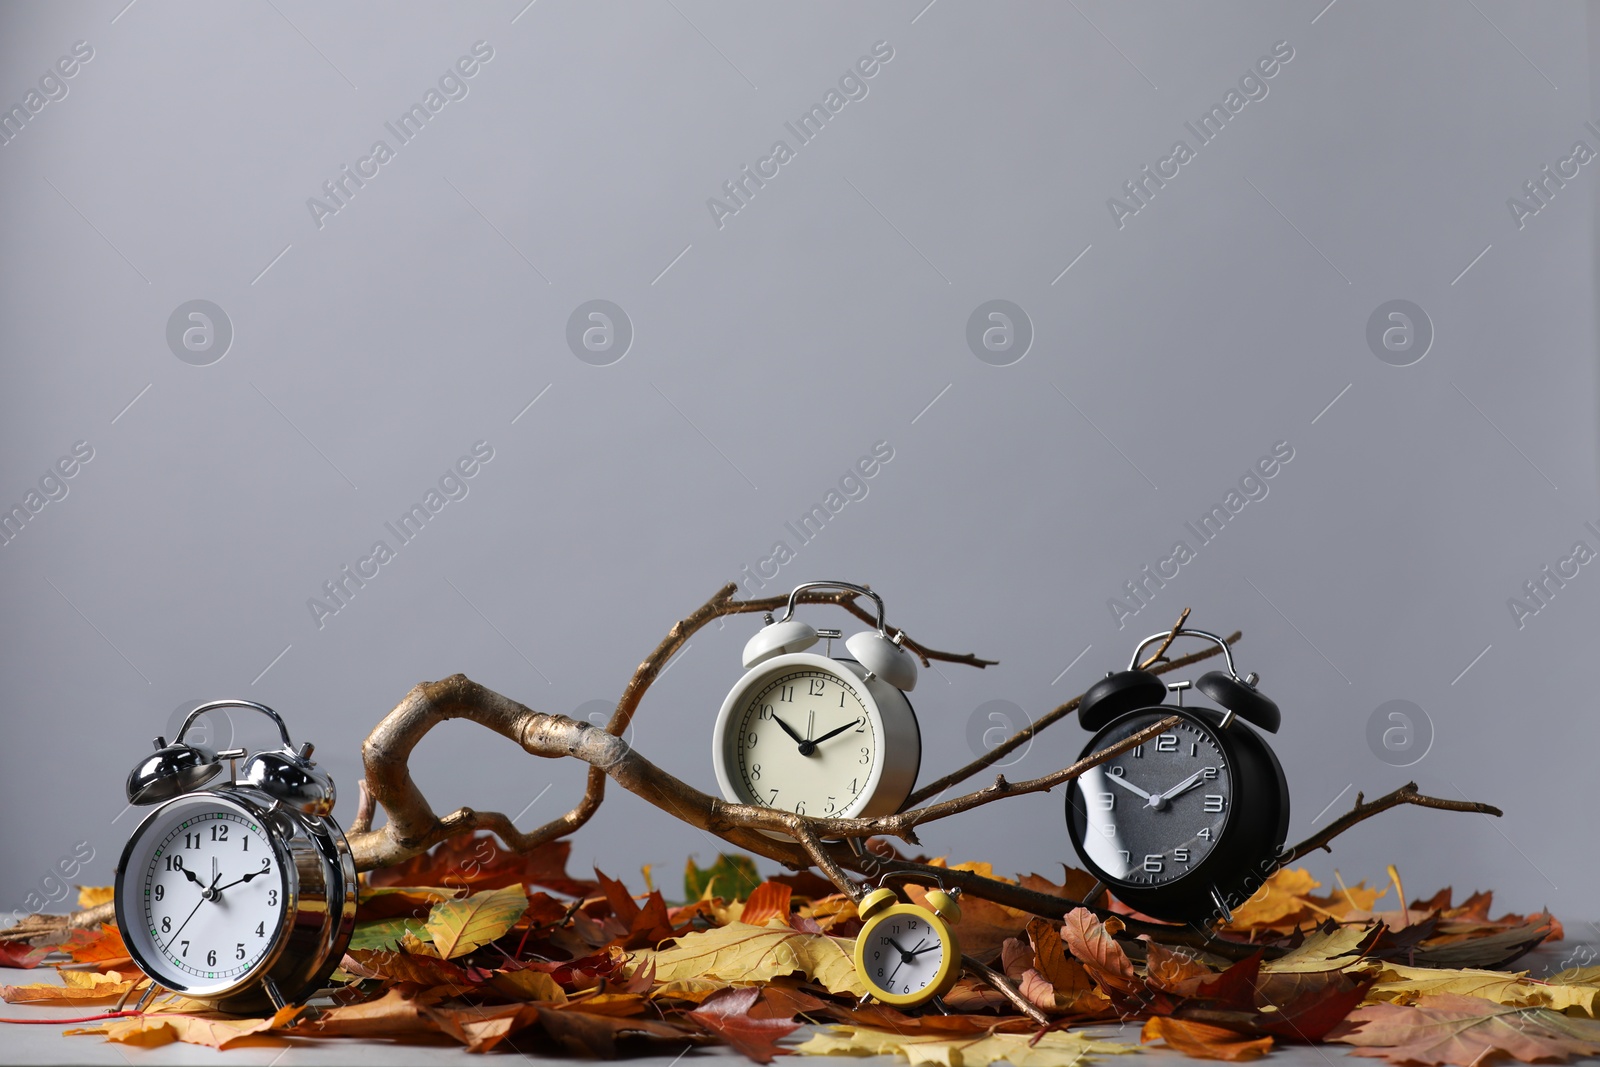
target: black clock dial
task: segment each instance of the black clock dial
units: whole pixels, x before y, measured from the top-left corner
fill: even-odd
[[[1167,732],[1085,773],[1069,785],[1068,806],[1074,839],[1087,861],[1108,881],[1128,886],[1157,887],[1171,884],[1199,868],[1217,848],[1229,826],[1235,796],[1234,771],[1225,750],[1211,730],[1197,721],[1183,721]],[[1157,710],[1130,716],[1105,728],[1091,743],[1090,750],[1099,750],[1152,724],[1171,712]]]

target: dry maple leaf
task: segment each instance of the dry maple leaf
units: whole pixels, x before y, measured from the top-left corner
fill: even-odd
[[[1272,1048],[1273,1040],[1270,1036],[1250,1037],[1222,1027],[1186,1019],[1157,1016],[1146,1021],[1141,1034],[1141,1043],[1163,1040],[1170,1047],[1190,1057],[1231,1061],[1254,1059],[1266,1054]]]
[[[573,847],[569,839],[545,842],[526,854],[508,851],[490,834],[449,837],[428,852],[391,867],[371,871],[366,877],[371,887],[444,886],[458,892],[467,889],[489,889],[526,884],[538,886],[569,896],[583,897],[595,889],[594,882],[571,877],[565,870]]]
[[[750,893],[739,916],[741,922],[762,927],[772,919],[780,919],[787,925],[790,921],[790,907],[793,890],[789,885],[767,880]]]
[[[1065,917],[1061,929],[1061,937],[1067,948],[1085,967],[1097,984],[1107,992],[1136,997],[1144,990],[1126,954],[1103,923],[1086,908],[1076,908]]]
[[[1330,922],[1318,927],[1305,936],[1301,943],[1275,959],[1262,961],[1261,970],[1268,973],[1309,972],[1341,969],[1354,963],[1360,958],[1362,950],[1379,936],[1383,928],[1379,925],[1366,926],[1356,925],[1340,926]]]
[[[1039,1006],[1051,1011],[1084,1016],[1102,1015],[1110,1009],[1111,1003],[1097,988],[1087,967],[1069,954],[1057,927],[1049,921],[1036,918],[1029,923],[1026,931],[1032,948],[1032,971],[1047,983],[1052,996],[1047,1004],[1029,997]]]
[[[146,981],[143,975],[135,971],[131,976],[115,971],[101,973],[77,971],[60,971],[63,984],[41,983],[12,986],[0,986],[0,998],[12,1004],[66,1002],[82,1004],[117,1001]]]
[[[1076,1031],[1051,1031],[1039,1036],[1027,1033],[998,1033],[985,1036],[955,1038],[849,1026],[835,1026],[819,1032],[793,1050],[799,1054],[860,1056],[898,1054],[913,1064],[934,1064],[940,1067],[981,1067],[1002,1059],[1018,1067],[1071,1067],[1087,1056],[1136,1052],[1137,1047],[1095,1039]]]
[[[429,987],[443,985],[463,989],[472,984],[465,970],[457,964],[426,954],[386,950],[352,950],[346,954],[341,965],[346,972],[356,977],[394,982],[406,982]]]
[[[1368,998],[1399,1003],[1413,1002],[1422,995],[1453,994],[1480,998],[1511,1006],[1541,1006],[1564,1012],[1575,1008],[1594,1018],[1600,1005],[1600,972],[1585,983],[1581,974],[1557,974],[1541,980],[1530,980],[1525,973],[1509,973],[1485,970],[1417,968],[1387,963],[1377,975],[1378,980],[1368,993]]]
[[[833,993],[866,996],[868,991],[856,971],[853,959],[854,941],[815,934],[800,933],[785,926],[756,927],[737,922],[717,929],[681,935],[672,948],[637,954],[638,966],[654,961],[657,981],[670,982],[696,978],[719,978],[729,981],[763,981],[799,971]]]
[[[268,1018],[239,1018],[210,1013],[201,1014],[154,1012],[131,1018],[111,1020],[98,1027],[65,1030],[64,1034],[98,1034],[113,1042],[148,1047],[156,1047],[176,1042],[226,1049],[241,1040],[285,1027],[304,1011],[303,1007],[288,1006]]]
[[[688,1016],[749,1058],[759,1063],[770,1063],[780,1052],[776,1042],[794,1032],[800,1026],[790,1017],[774,1016],[758,1017],[751,1014],[751,1009],[761,997],[763,990],[754,986],[724,990],[709,997]]]
[[[516,924],[528,907],[527,894],[519,884],[477,893],[462,900],[451,900],[435,904],[424,925],[442,958],[449,959],[466,954],[502,936]]]
[[[1416,1005],[1378,1004],[1359,1008],[1328,1038],[1357,1046],[1357,1055],[1380,1057],[1396,1064],[1450,1065],[1473,1067],[1486,1057],[1500,1052],[1526,1062],[1567,1060],[1573,1056],[1600,1055],[1600,1022],[1566,1015],[1544,1008],[1523,1008],[1501,1005],[1481,998],[1442,994],[1420,997]]]
[[[1187,995],[1193,992],[1199,982],[1211,977],[1214,973],[1210,967],[1186,953],[1166,947],[1155,941],[1147,941],[1146,946],[1146,980],[1151,988],[1159,991],[1181,995]]]

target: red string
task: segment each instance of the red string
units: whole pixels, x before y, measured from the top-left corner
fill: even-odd
[[[0,1017],[0,1023],[19,1024],[44,1024],[49,1025],[67,1023],[85,1023],[127,1017],[144,1015],[143,1011],[124,1010],[82,1017],[60,1018],[33,1018],[25,1019]]]

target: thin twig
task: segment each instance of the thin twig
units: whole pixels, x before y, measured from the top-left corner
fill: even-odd
[[[1139,664],[1138,669],[1147,670],[1160,661],[1182,628],[1190,613],[1190,609],[1187,605],[1182,611],[1179,617],[1156,651]]]
[[[1486,814],[1498,817],[1503,815],[1501,809],[1485,803],[1432,797],[1418,793],[1416,782],[1409,782],[1395,790],[1370,802],[1364,802],[1362,793],[1358,793],[1354,807],[1344,815],[1330,823],[1322,830],[1294,846],[1282,855],[1281,864],[1286,865],[1318,849],[1331,851],[1330,843],[1332,839],[1358,823],[1382,811],[1398,806],[1408,804],[1443,810]]]
[[[963,954],[962,959],[963,965],[974,973],[1042,1027],[1048,1028],[1052,1025],[1051,1020],[1037,1007],[1025,998],[1005,975],[997,971],[971,956]]]

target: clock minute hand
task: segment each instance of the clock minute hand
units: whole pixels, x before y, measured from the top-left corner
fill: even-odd
[[[220,893],[224,890],[236,885],[243,883],[247,883],[253,879],[263,874],[268,873],[265,869],[257,869],[232,882],[216,887],[215,892]]]
[[[860,724],[861,720],[858,718],[813,740],[812,744],[817,745],[849,730]]]
[[[1163,801],[1169,801],[1200,783],[1204,771],[1194,773],[1182,782],[1163,793],[1159,794],[1159,798]]]

